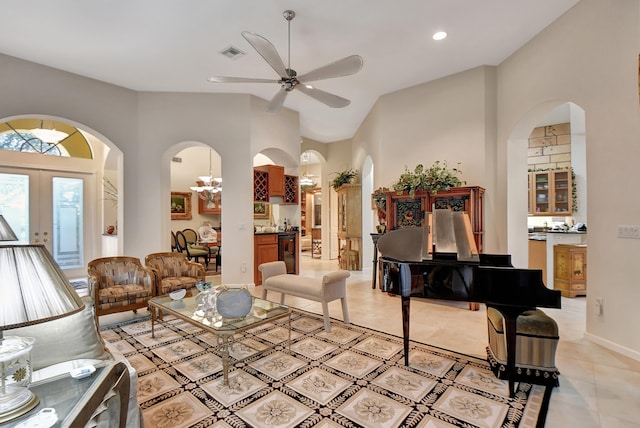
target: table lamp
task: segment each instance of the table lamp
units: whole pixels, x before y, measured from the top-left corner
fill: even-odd
[[[28,337],[4,336],[4,330],[28,326],[49,321],[76,313],[84,308],[84,303],[72,287],[59,266],[45,247],[41,245],[10,243],[12,244],[0,244],[0,423],[13,419],[27,412],[36,406],[40,400],[29,389],[32,371],[31,355],[34,339]],[[0,215],[0,234],[6,223]],[[7,226],[10,233],[15,238],[12,229]],[[6,240],[5,235],[0,235],[0,240]]]
[[[0,213],[0,241],[17,241],[18,239],[11,227],[8,224],[2,215]]]

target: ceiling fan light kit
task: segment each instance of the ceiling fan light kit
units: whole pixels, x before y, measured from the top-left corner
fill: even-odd
[[[363,67],[363,59],[357,55],[352,55],[336,61],[299,76],[295,70],[291,68],[290,61],[290,24],[296,13],[291,10],[285,10],[283,15],[288,24],[288,65],[286,66],[272,43],[260,35],[246,31],[241,34],[247,41],[278,74],[279,79],[267,79],[214,76],[207,78],[210,83],[280,83],[280,89],[265,107],[267,112],[276,113],[280,111],[288,93],[296,89],[303,93],[332,108],[341,108],[350,105],[349,100],[319,89],[306,83],[309,82],[345,76],[357,73]]]

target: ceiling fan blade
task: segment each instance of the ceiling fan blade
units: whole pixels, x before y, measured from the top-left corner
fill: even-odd
[[[266,106],[265,111],[269,113],[278,113],[281,109],[288,93],[284,88],[281,88],[274,96]]]
[[[211,76],[207,80],[213,83],[277,83],[279,80],[271,79],[247,78],[239,77],[212,76]]]
[[[250,32],[245,31],[241,34],[278,74],[281,77],[289,77],[285,66],[275,47],[268,40],[261,36]]]
[[[351,55],[304,74],[298,77],[299,82],[308,82],[355,74],[363,67],[363,59],[358,55]]]
[[[320,90],[316,88],[311,88],[303,84],[296,85],[296,89],[317,100],[325,104],[330,107],[335,108],[340,108],[348,106],[350,104],[350,100],[346,99],[330,93]]]

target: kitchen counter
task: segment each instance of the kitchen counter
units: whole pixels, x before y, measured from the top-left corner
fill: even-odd
[[[539,240],[543,241],[547,240],[547,234],[560,235],[585,235],[588,233],[585,231],[568,231],[550,230],[546,232],[528,232],[528,240]]]
[[[284,235],[290,235],[295,234],[300,232],[296,231],[291,231],[283,232],[285,231],[280,231],[278,232],[254,232],[254,235],[267,235],[271,234]]]

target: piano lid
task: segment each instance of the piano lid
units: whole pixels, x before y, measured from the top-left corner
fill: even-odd
[[[478,253],[468,215],[463,212],[444,209],[437,209],[432,213],[426,213],[426,227],[409,227],[392,230],[381,236],[378,241],[378,248],[383,257],[409,262],[442,257],[463,261],[478,261]]]

